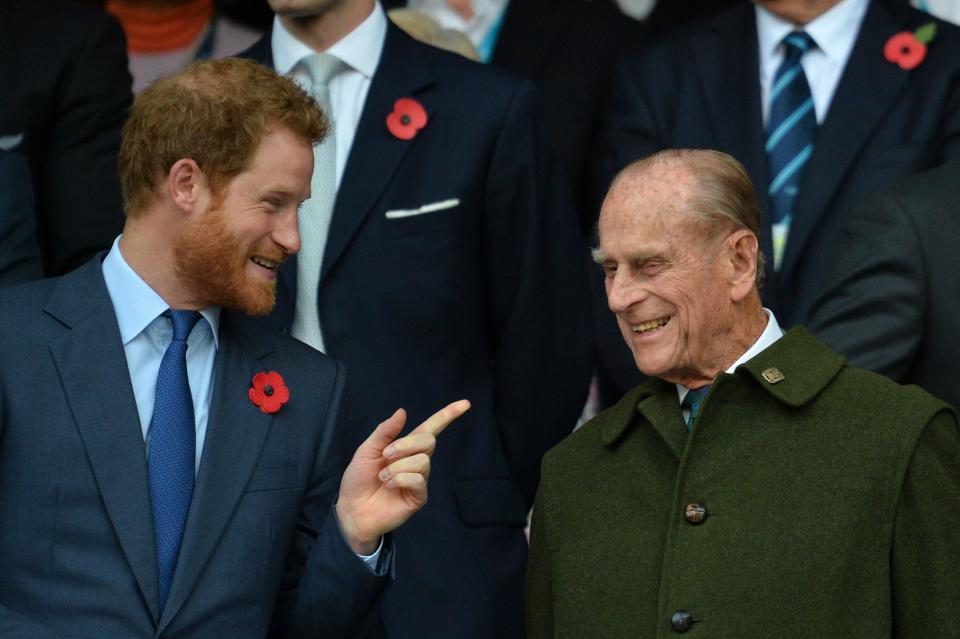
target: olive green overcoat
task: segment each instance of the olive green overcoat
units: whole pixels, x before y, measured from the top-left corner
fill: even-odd
[[[955,416],[949,407],[916,387],[901,387],[880,376],[850,367],[802,328],[796,328],[731,374],[722,374],[712,386],[692,433],[687,433],[674,384],[650,378],[549,452],[542,463],[542,478],[533,513],[527,608],[529,639],[647,638],[685,635],[706,638],[960,638],[960,443]],[[683,613],[688,613],[692,624],[684,631]]]

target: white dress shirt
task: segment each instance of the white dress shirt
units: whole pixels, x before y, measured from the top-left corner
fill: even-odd
[[[785,53],[782,41],[792,31],[803,30],[811,36],[816,45],[800,59],[812,94],[817,122],[822,123],[825,118],[846,64],[855,43],[870,0],[843,0],[836,5],[802,27],[776,16],[758,4],[755,8],[758,39],[760,79],[763,119],[765,126],[768,121],[770,108],[770,91],[776,71],[783,62]]]
[[[149,428],[154,409],[157,378],[162,358],[172,339],[172,322],[160,315],[169,309],[169,305],[130,267],[121,254],[118,237],[103,262],[102,269],[107,289],[117,317],[145,445],[149,447]],[[219,307],[211,307],[200,311],[203,320],[196,323],[187,340],[188,347],[186,355],[188,378],[193,403],[196,434],[195,472],[200,466],[213,388],[214,364],[218,348]]]
[[[783,332],[771,310],[763,309],[767,317],[767,323],[764,330],[754,344],[727,368],[725,372],[729,374],[734,374],[736,368],[750,360],[782,337]],[[690,389],[679,384],[676,384],[679,400],[681,404],[686,396]],[[687,419],[690,411],[684,408],[682,412],[685,421]]]
[[[345,68],[329,81],[329,91],[336,148],[336,184],[339,188],[372,79],[380,60],[387,31],[387,18],[379,3],[375,3],[374,10],[359,26],[331,47],[325,52],[344,62]],[[306,69],[300,62],[304,58],[317,52],[296,38],[285,29],[279,17],[275,17],[271,40],[272,54],[276,71],[290,76],[309,93],[311,81]]]

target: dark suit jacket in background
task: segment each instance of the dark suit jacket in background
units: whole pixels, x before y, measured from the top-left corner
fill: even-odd
[[[960,632],[959,588],[955,573],[960,554],[960,509],[960,442],[955,415],[946,405],[914,387],[900,387],[879,376],[850,367],[799,326],[731,374],[721,374],[711,388],[692,433],[685,428],[675,384],[651,378],[548,453],[533,515],[528,600],[531,639],[597,639],[672,638],[671,615],[685,609],[696,621],[688,636],[714,638],[947,638]],[[689,503],[703,505],[707,516],[697,525],[689,524],[684,514]],[[784,379],[772,385],[762,375],[771,366],[782,372]]]
[[[549,158],[534,86],[499,71],[420,43],[390,25],[379,65],[373,78],[335,204],[319,285],[319,312],[327,353],[346,364],[353,435],[359,439],[401,405],[409,411],[408,427],[415,426],[448,401],[467,397],[474,407],[444,433],[433,459],[429,504],[397,532],[397,585],[384,597],[383,618],[389,637],[510,638],[523,634],[523,583],[527,550],[523,529],[536,488],[541,454],[571,431],[583,406],[591,371],[592,356],[583,251],[569,197]],[[400,97],[415,97],[429,114],[429,123],[410,142],[394,138],[384,122]],[[287,327],[292,323],[296,267],[290,260],[281,273],[282,290],[273,320]],[[455,208],[399,219],[386,219],[387,210],[413,208],[454,198],[461,202]],[[268,37],[246,54],[272,66]]]
[[[96,252],[108,248],[122,228],[123,216],[116,158],[120,131],[131,102],[131,79],[128,71],[125,40],[119,24],[100,9],[86,7],[73,0],[9,0],[0,3],[0,77],[4,83],[0,95],[0,136],[24,136],[15,150],[28,158],[35,196],[38,240],[47,276],[62,274],[89,260]]]
[[[764,304],[773,309],[784,327],[807,321],[849,209],[858,199],[903,177],[960,157],[960,28],[937,20],[937,33],[922,64],[909,72],[887,61],[882,53],[885,42],[897,32],[914,29],[935,19],[910,7],[896,7],[874,0],[869,8],[806,167],[780,272],[774,274],[771,263],[763,290]],[[712,148],[727,152],[744,164],[758,191],[762,213],[761,251],[772,257],[764,134],[761,111],[755,14],[752,4],[742,4],[707,20],[669,32],[629,58],[620,71],[611,101],[599,184],[607,185],[615,172],[633,160],[666,147]],[[616,385],[616,397],[641,379],[609,313],[600,327],[602,364]]]
[[[955,163],[906,179],[892,188],[871,197],[856,207],[839,239],[836,252],[827,267],[823,294],[813,311],[810,328],[831,347],[848,357],[851,363],[883,374],[902,383],[917,384],[955,407],[960,406],[960,257],[957,244],[960,233],[960,163]]]
[[[274,637],[354,637],[385,585],[349,549],[337,528],[332,503],[350,450],[339,436],[344,369],[316,352],[237,313],[222,311],[208,428],[178,562],[166,607],[158,612],[157,563],[144,441],[115,313],[103,280],[100,258],[64,277],[0,290],[0,463],[0,635],[6,639],[85,638],[266,638],[275,612]],[[254,373],[271,370],[280,371],[292,393],[289,402],[273,415],[262,413],[246,396]]]
[[[616,61],[627,51],[642,40],[643,26],[623,15],[609,2],[586,0],[511,0],[507,6],[500,31],[490,64],[536,82],[543,99],[543,117],[551,142],[570,178],[584,237],[590,236],[597,211],[592,180],[598,149],[602,103],[610,88]],[[404,1],[385,2],[388,7],[407,5]]]
[[[32,280],[39,279],[43,276],[42,264],[34,233],[34,216],[33,193],[28,166],[24,158],[8,151],[0,150],[0,287]]]

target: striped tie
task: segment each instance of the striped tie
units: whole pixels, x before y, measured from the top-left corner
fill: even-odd
[[[792,32],[784,38],[785,58],[775,75],[770,95],[770,108],[765,149],[768,161],[768,174],[771,179],[768,190],[772,211],[774,255],[774,269],[779,270],[789,230],[794,202],[797,196],[804,167],[812,154],[817,125],[812,95],[801,64],[801,58],[815,43],[806,32]]]

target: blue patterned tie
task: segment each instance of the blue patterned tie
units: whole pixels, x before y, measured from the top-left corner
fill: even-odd
[[[154,410],[151,421],[148,459],[149,477],[159,572],[160,609],[164,609],[176,565],[194,485],[196,437],[193,406],[186,366],[187,337],[200,317],[199,312],[170,310],[164,313],[173,322],[173,339],[164,354],[159,369]]]
[[[686,421],[688,430],[692,431],[701,411],[704,400],[710,388],[709,384],[696,389],[689,389],[681,404],[681,408],[690,411]]]
[[[817,126],[813,100],[807,80],[801,64],[801,57],[816,44],[806,32],[792,32],[784,38],[785,58],[775,75],[770,95],[770,107],[765,148],[768,162],[768,173],[770,180],[768,191],[771,203],[774,229],[774,268],[779,270],[791,220],[794,202],[797,195],[804,167],[812,154]]]

